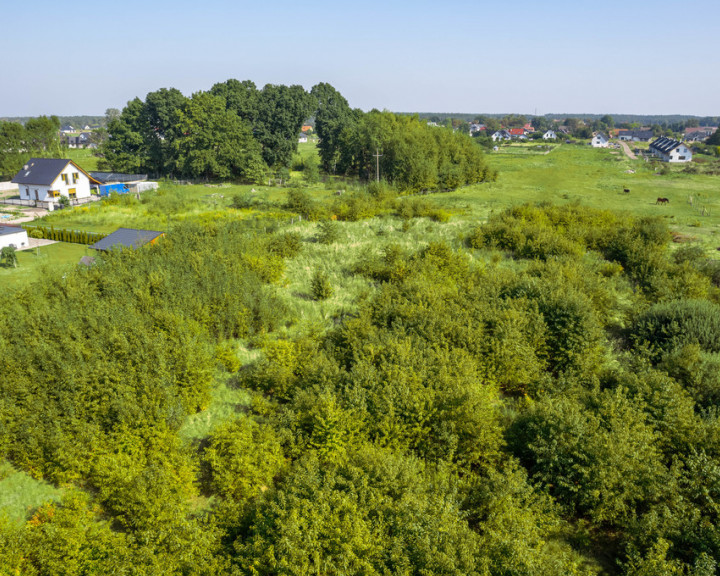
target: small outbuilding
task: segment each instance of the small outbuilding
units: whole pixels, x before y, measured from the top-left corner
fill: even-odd
[[[164,236],[164,232],[136,229],[124,228],[120,228],[89,247],[101,251],[106,251],[114,249],[130,248],[135,249],[147,244],[154,244],[160,237]]]
[[[10,246],[14,247],[17,250],[22,250],[29,247],[29,241],[27,232],[22,228],[14,226],[0,225],[0,249]]]

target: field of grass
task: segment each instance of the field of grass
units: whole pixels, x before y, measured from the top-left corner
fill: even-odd
[[[95,252],[83,245],[66,243],[57,243],[41,247],[37,250],[27,250],[17,252],[18,260],[18,268],[0,266],[0,289],[12,289],[21,287],[51,274],[58,269],[67,268],[77,265],[82,256]]]
[[[659,215],[667,219],[672,229],[682,234],[697,238],[708,250],[720,247],[720,177],[685,173],[684,166],[668,166],[669,174],[661,175],[652,164],[639,160],[631,161],[618,149],[594,149],[587,146],[561,145],[549,154],[541,156],[488,153],[488,162],[500,172],[496,183],[471,186],[446,194],[434,194],[427,197],[455,213],[453,221],[464,220],[483,221],[491,214],[513,205],[529,202],[547,201],[556,204],[576,202],[592,207],[627,212],[641,216]],[[655,205],[658,196],[670,199],[669,205]]]
[[[89,149],[68,149],[65,153],[65,157],[72,160],[85,171],[97,171],[99,158],[94,155],[95,150]]]
[[[32,478],[25,473],[17,470],[7,463],[0,461],[0,518],[4,517],[13,522],[21,522],[26,519],[28,512],[44,503],[58,499],[61,494],[60,490],[44,482],[38,481]]]

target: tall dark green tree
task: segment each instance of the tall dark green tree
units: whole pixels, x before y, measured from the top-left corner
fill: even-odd
[[[328,172],[333,172],[340,152],[340,137],[343,131],[351,125],[355,118],[347,101],[337,90],[327,83],[319,83],[312,88],[311,94],[317,101],[317,109],[315,119],[315,130],[320,139],[318,146],[322,169]]]
[[[261,91],[258,102],[258,114],[253,126],[253,135],[261,143],[263,158],[269,167],[289,166],[293,153],[297,151],[298,138],[303,122],[313,113],[313,99],[300,85],[289,86],[268,84]]]
[[[238,178],[253,182],[262,180],[265,166],[260,153],[260,146],[253,138],[249,126],[234,113],[225,109],[225,103],[222,99],[205,92],[199,92],[186,101],[175,114],[174,126],[177,136],[172,140],[173,168],[178,174],[193,178],[201,177],[210,178]]]

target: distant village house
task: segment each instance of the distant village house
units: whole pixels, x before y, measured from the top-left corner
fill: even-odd
[[[590,143],[592,147],[597,148],[607,148],[609,144],[609,140],[607,136],[602,133],[595,133]]]
[[[665,137],[661,137],[650,144],[649,149],[650,153],[663,161],[675,163],[688,162],[692,161],[692,151],[683,143],[679,141]]]

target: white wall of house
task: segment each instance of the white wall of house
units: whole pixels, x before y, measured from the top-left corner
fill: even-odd
[[[594,136],[591,142],[592,147],[600,148],[600,147],[604,148],[608,147],[608,141],[603,137],[599,135],[595,135],[597,136]]]
[[[91,196],[90,186],[90,182],[87,176],[70,162],[50,186],[35,185],[27,184],[19,184],[20,199],[36,200],[50,202],[59,202],[60,196],[64,196],[74,198],[85,198]]]
[[[25,230],[19,229],[17,233],[5,234],[0,234],[0,249],[12,245],[18,250],[28,248],[29,244],[28,235]]]
[[[674,163],[679,163],[690,162],[692,159],[692,151],[684,145],[680,145],[668,153],[656,153],[656,155],[664,161]]]
[[[550,139],[556,139],[556,135],[554,131],[550,130],[549,130],[543,135],[543,139],[547,140]]]

